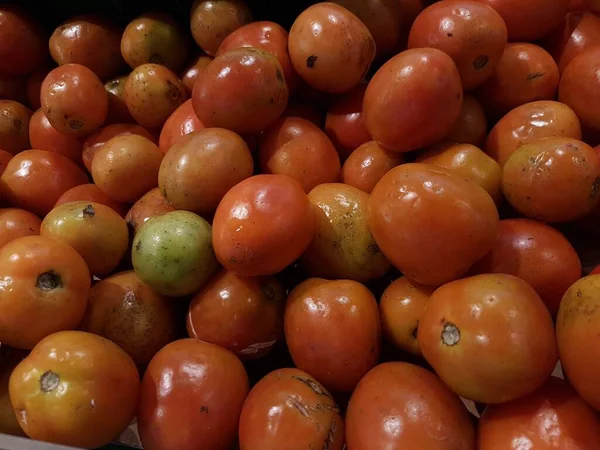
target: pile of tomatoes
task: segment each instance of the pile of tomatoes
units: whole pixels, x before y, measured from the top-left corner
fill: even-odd
[[[0,6],[0,432],[84,448],[98,448],[114,440],[135,421],[145,450],[385,450],[600,449],[600,273],[582,277],[582,260],[566,235],[600,236],[600,83],[600,2],[596,0],[341,0],[313,4],[300,13],[289,30],[270,21],[256,21],[244,0],[195,0],[185,26],[160,10],[144,13],[124,25],[94,13],[70,18],[47,36],[34,17],[17,6]],[[583,247],[598,246],[591,236]]]

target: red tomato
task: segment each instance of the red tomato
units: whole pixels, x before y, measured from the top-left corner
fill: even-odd
[[[0,9],[0,72],[7,74],[16,75],[28,74],[36,70],[44,61],[48,53],[47,40],[39,24],[35,21],[19,7],[3,5]]]
[[[34,235],[39,235],[41,223],[41,220],[35,215],[25,210],[14,208],[2,208],[0,211],[0,248],[17,238]]]
[[[74,187],[65,192],[57,201],[54,207],[67,203],[78,201],[95,202],[107,206],[111,208],[120,215],[124,217],[127,212],[128,205],[115,201],[98,188],[95,184],[83,184]]]
[[[191,99],[187,100],[171,114],[164,124],[160,133],[159,142],[159,147],[163,153],[167,153],[170,148],[181,140],[186,135],[205,128],[196,115],[193,108]]]
[[[75,162],[81,165],[81,151],[83,144],[83,139],[76,136],[63,134],[59,132],[52,126],[42,110],[40,109],[33,114],[29,123],[29,136],[31,147],[35,149],[44,150],[61,154]]]

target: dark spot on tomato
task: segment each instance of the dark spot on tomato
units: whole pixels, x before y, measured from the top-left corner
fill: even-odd
[[[90,217],[94,217],[95,215],[95,211],[92,205],[90,204],[89,204],[85,206],[82,212],[84,218]]]
[[[41,391],[45,393],[51,392],[57,388],[60,382],[60,378],[58,374],[49,370],[42,374],[39,380],[40,386]]]
[[[307,68],[313,68],[318,58],[316,55],[312,55],[308,57],[306,61]]]
[[[209,413],[209,409],[208,406],[204,405],[200,407],[200,412],[203,413]]]
[[[329,398],[332,398],[328,391],[327,391],[318,383],[311,379],[299,376],[292,376],[291,378],[295,380],[299,381],[306,385],[313,390],[316,394],[325,396]]]
[[[51,291],[58,288],[62,288],[63,284],[61,276],[53,270],[50,270],[39,275],[36,281],[36,286],[43,291]]]
[[[335,432],[337,428],[337,424],[336,423],[335,418],[333,418],[328,431],[328,434],[324,442],[323,446],[323,450],[328,450],[333,447],[332,446],[334,443],[335,436]]]
[[[140,242],[139,240],[135,247],[137,251],[140,251],[142,246],[141,240]]]
[[[536,72],[530,74],[526,77],[526,81],[531,81],[544,76],[546,74],[543,72]]]
[[[578,290],[576,294],[576,296],[580,298],[582,297],[582,293],[581,290]]]
[[[82,128],[83,126],[83,122],[79,120],[71,120],[69,123],[70,128],[75,129],[77,130]]]
[[[17,117],[13,120],[13,126],[17,133],[21,133],[23,129],[23,123],[21,119]]]
[[[461,336],[459,328],[455,324],[451,322],[446,322],[442,328],[441,339],[442,343],[447,346],[453,346],[457,345],[460,341]]]
[[[447,33],[447,37],[453,37],[453,34],[451,33]]]
[[[152,53],[149,58],[149,62],[151,63],[163,65],[164,63],[164,59],[161,54],[156,53]]]
[[[280,70],[278,68],[276,71],[276,77],[280,83],[281,84],[285,83],[284,82],[284,78]],[[315,58],[316,60],[316,57]]]
[[[596,198],[600,192],[600,177],[599,177],[595,179],[591,189],[591,198]]]
[[[485,55],[479,55],[475,60],[473,64],[473,66],[476,70],[480,70],[484,68],[488,63],[489,61],[489,57]]]
[[[275,295],[275,291],[271,285],[267,284],[262,286],[262,290],[266,297],[271,300],[274,299]]]
[[[412,330],[411,334],[414,339],[417,339],[419,323],[419,321],[417,321],[417,323],[416,327]]]

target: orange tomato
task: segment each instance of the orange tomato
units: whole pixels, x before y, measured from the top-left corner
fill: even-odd
[[[66,157],[81,165],[81,152],[83,144],[83,139],[79,137],[58,132],[50,123],[43,111],[40,109],[31,116],[29,124],[29,136],[31,148],[58,153]]]
[[[26,236],[39,235],[41,224],[42,221],[35,215],[25,210],[14,208],[2,208],[0,211],[0,248],[15,239]]]
[[[162,152],[166,154],[169,150],[172,147],[183,139],[183,137],[193,132],[202,130],[204,126],[200,121],[194,112],[191,99],[188,99],[171,114],[164,124],[161,130],[159,140],[159,146]]]

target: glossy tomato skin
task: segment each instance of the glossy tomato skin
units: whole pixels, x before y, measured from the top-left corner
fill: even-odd
[[[223,198],[216,211],[213,222],[213,245],[218,260],[227,269],[244,276],[271,275],[280,271],[295,261],[307,248],[313,236],[315,225],[315,219],[311,204],[299,183],[286,175],[257,175],[247,179],[232,188]]]
[[[162,152],[166,154],[171,147],[183,139],[183,137],[193,132],[202,130],[204,127],[194,112],[191,99],[188,99],[171,114],[164,124],[161,130],[159,140],[159,146]]]
[[[53,207],[63,193],[75,186],[88,183],[88,179],[83,170],[65,156],[56,153],[40,150],[28,150],[20,153],[11,159],[0,179],[0,187],[3,199],[13,206],[28,210],[41,217],[45,216]]]
[[[181,74],[180,78],[183,84],[188,88],[189,92],[191,92],[194,84],[198,77],[201,71],[211,62],[213,58],[203,53],[198,54],[192,61],[184,70]]]
[[[42,110],[40,109],[33,114],[29,123],[29,136],[31,147],[35,149],[44,150],[61,154],[75,162],[81,165],[81,151],[83,144],[83,139],[76,136],[63,134],[59,132],[52,126]]]
[[[437,49],[411,49],[394,56],[380,68],[370,81],[365,94],[363,106],[363,114],[367,129],[375,141],[387,148],[400,152],[406,152],[434,144],[444,138],[451,130],[460,113],[463,102],[463,92],[458,70],[450,57]]]
[[[390,362],[376,366],[361,380],[351,397],[346,418],[346,444],[350,450],[366,450],[374,448],[415,448],[433,450],[473,450],[475,446],[475,432],[468,412],[458,397],[454,394],[432,373],[418,366],[401,362]]]
[[[20,103],[9,100],[0,100],[0,148],[13,154],[15,154],[23,150],[30,148],[30,144],[28,132],[32,111]]]
[[[122,217],[126,216],[128,205],[115,201],[107,195],[94,184],[83,184],[74,187],[65,192],[57,201],[54,207],[55,208],[63,204],[68,203],[81,201],[98,203],[106,206],[112,209]]]
[[[148,450],[176,449],[203,449],[226,450],[235,438],[241,410],[249,389],[248,378],[243,366],[233,353],[220,347],[194,339],[184,339],[170,343],[157,353],[150,363],[143,378],[138,406],[138,424],[140,436],[144,448]]]
[[[240,450],[258,450],[288,448],[326,448],[332,450],[342,450],[344,443],[344,422],[339,409],[330,393],[314,378],[301,370],[293,368],[283,368],[270,373],[263,378],[253,387],[244,404],[240,418],[239,431]]]
[[[108,115],[108,95],[100,79],[88,68],[79,64],[66,64],[51,71],[43,81],[40,94],[42,110],[54,128],[61,133],[82,137],[102,126]]]
[[[464,100],[462,108],[458,118],[449,134],[444,139],[451,142],[470,144],[477,146],[482,146],[488,132],[488,124],[486,115],[482,105],[473,94],[465,93]]]
[[[16,208],[0,208],[0,248],[15,239],[26,236],[39,235],[41,224],[40,218],[33,214],[25,210]]]
[[[123,75],[112,78],[103,83],[108,96],[109,105],[106,124],[125,123],[131,123],[136,122],[129,111],[125,101],[124,94],[125,85],[129,75]]]
[[[491,130],[486,140],[485,151],[503,167],[511,154],[515,152],[520,146],[531,143],[545,137],[566,137],[581,140],[582,136],[581,124],[575,112],[565,104],[550,100],[527,103],[512,110],[503,117]]]
[[[551,374],[557,361],[557,352],[552,319],[545,305],[533,288],[524,281],[511,275],[499,274],[485,274],[454,281],[442,286],[433,293],[419,325],[418,340],[423,355],[444,382],[457,394],[477,402],[491,404],[514,400],[539,388]]]
[[[241,134],[252,134],[262,131],[272,124],[284,111],[288,101],[289,93],[282,68],[275,56],[262,50],[248,47],[236,49],[215,58],[200,74],[195,84],[192,93],[193,108],[197,116],[206,127],[222,127]]]
[[[9,386],[11,401],[17,413],[21,427],[33,439],[86,448],[97,448],[107,444],[127,428],[134,416],[140,383],[138,371],[133,361],[122,349],[112,342],[94,334],[78,331],[63,331],[51,335],[42,340],[17,367],[11,376]]]
[[[471,90],[479,85],[493,74],[501,58],[508,41],[507,28],[503,18],[492,8],[475,0],[448,0],[435,3],[419,14],[412,26],[408,42],[408,48],[417,48],[432,47],[443,51],[452,57],[460,73],[462,83],[464,90]]]
[[[377,364],[380,352],[381,330],[376,300],[371,292],[363,285],[357,282],[348,280],[330,281],[317,278],[312,278],[297,286],[290,294],[286,304],[284,320],[286,342],[296,367],[310,373],[329,390],[344,393],[351,392],[366,373]]]
[[[503,167],[502,182],[502,189],[506,198],[517,211],[532,219],[549,222],[568,222],[584,216],[592,211],[600,200],[598,186],[600,182],[600,161],[592,148],[583,142],[572,138],[548,137],[522,146],[511,155]]]
[[[595,413],[574,390],[567,382],[559,378],[551,377],[541,388],[525,397],[504,404],[487,406],[479,422],[478,433],[478,448],[482,450],[501,450],[514,447],[516,442],[541,450],[561,448],[584,449],[597,448],[600,444],[600,421]]]
[[[498,238],[491,251],[473,267],[472,273],[503,273],[516,276],[526,281],[533,287],[544,302],[553,316],[557,313],[562,297],[569,287],[581,277],[582,265],[578,255],[568,240],[557,230],[540,222],[528,219],[505,219],[500,222]]]
[[[158,187],[157,187],[150,190],[137,201],[134,204],[127,213],[125,219],[128,225],[133,229],[134,233],[139,229],[139,227],[152,217],[162,214],[174,211],[176,211],[163,196]]]
[[[367,72],[374,59],[376,50],[374,39],[366,26],[353,14],[345,8],[334,3],[324,2],[309,6],[297,17],[290,30],[289,41],[289,51],[292,63],[296,71],[304,81],[314,88],[329,93],[344,93],[358,85]]]
[[[36,236],[26,236],[11,241],[0,250],[0,259],[2,266],[3,279],[7,281],[7,287],[0,292],[1,325],[2,333],[0,337],[3,343],[18,348],[31,349],[43,338],[57,331],[75,328],[79,323],[85,311],[87,295],[90,285],[90,274],[83,258],[69,246],[46,237]]]
[[[283,336],[283,312],[285,304],[286,294],[284,287],[273,277],[242,277],[232,272],[221,271],[198,293],[194,297],[190,305],[187,317],[187,329],[190,337],[221,346],[233,352],[242,360],[256,359],[266,355]]]
[[[47,41],[42,29],[24,10],[18,7],[3,5],[0,11],[0,43],[0,72],[11,75],[24,75],[34,71],[43,64],[48,52]]]
[[[464,275],[473,263],[485,255],[491,248],[497,236],[498,222],[498,212],[492,199],[482,187],[445,169],[430,165],[413,163],[399,166],[387,173],[374,188],[369,200],[370,214],[369,223],[375,239],[385,256],[408,277],[423,284],[438,286]]]

